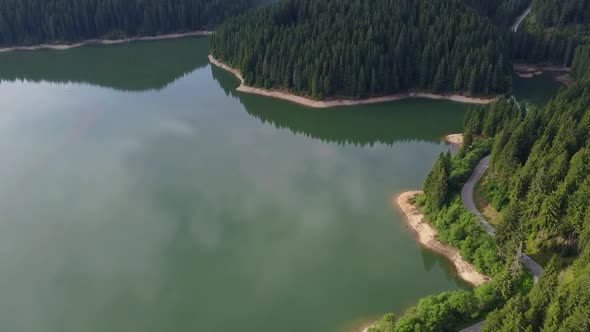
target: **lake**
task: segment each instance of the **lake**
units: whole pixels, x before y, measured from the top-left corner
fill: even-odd
[[[447,290],[467,289],[446,260],[419,247],[392,202],[395,193],[420,187],[435,158],[450,148],[439,140],[447,133],[460,132],[467,105],[419,99],[384,104],[322,110],[308,109],[281,101],[234,92],[239,82],[229,74],[207,63],[208,39],[204,37],[56,51],[20,52],[0,54],[0,278],[0,331],[53,332],[123,332],[136,331],[349,332],[361,323],[391,311],[400,313],[423,296]]]

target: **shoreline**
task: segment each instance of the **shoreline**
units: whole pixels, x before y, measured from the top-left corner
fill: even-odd
[[[556,76],[554,79],[561,84],[566,87],[569,87],[574,84],[575,81],[574,80],[569,73],[565,73],[567,74]]]
[[[83,46],[98,45],[111,45],[122,44],[137,41],[148,41],[180,38],[194,36],[207,36],[213,34],[213,31],[201,30],[203,31],[197,31],[182,33],[176,33],[159,35],[153,36],[133,37],[118,39],[91,39],[71,44],[43,44],[28,46],[19,46],[0,48],[0,53],[3,53],[15,51],[31,51],[47,49],[50,50],[66,50]]]
[[[445,136],[444,136],[443,140],[447,143],[452,145],[458,148],[461,148],[463,145],[464,140],[463,135],[464,134],[450,134]]]
[[[525,79],[531,79],[539,75],[546,73],[551,76],[553,80],[567,87],[571,86],[574,82],[570,75],[571,68],[548,65],[526,64],[514,64],[513,69],[514,73],[520,78]]]
[[[517,72],[532,73],[535,75],[540,75],[542,71],[555,72],[570,72],[572,68],[557,66],[550,65],[534,64],[518,63],[513,65],[513,70]]]
[[[481,273],[472,265],[461,257],[459,250],[449,245],[439,242],[436,238],[437,232],[431,225],[424,221],[424,216],[418,211],[416,207],[407,201],[412,197],[422,192],[420,191],[408,191],[395,196],[394,202],[404,215],[408,226],[415,232],[420,243],[425,247],[445,257],[451,261],[455,267],[458,276],[468,283],[474,286],[479,286],[492,280],[489,277]]]
[[[361,325],[353,331],[356,332],[368,332],[370,328],[374,327],[374,326],[377,321],[376,319],[375,321],[367,322]]]
[[[253,87],[245,85],[244,79],[240,71],[228,65],[209,55],[209,61],[214,65],[231,73],[239,79],[241,83],[237,90],[240,92],[265,96],[288,101],[301,105],[313,108],[328,108],[342,106],[348,106],[372,104],[389,102],[402,100],[410,98],[424,98],[436,100],[445,100],[463,103],[484,105],[489,104],[497,100],[497,98],[476,98],[459,95],[440,95],[422,92],[415,92],[403,93],[386,96],[362,99],[337,99],[333,100],[319,101],[278,90],[271,90]]]

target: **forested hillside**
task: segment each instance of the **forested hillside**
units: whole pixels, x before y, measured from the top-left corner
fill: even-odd
[[[584,45],[586,46],[581,46],[577,48],[572,65],[571,71],[571,75],[576,79],[581,79],[586,72],[587,69],[590,68],[590,45]]]
[[[562,92],[543,109],[533,107],[527,110],[510,99],[469,112],[465,120],[465,146],[456,156],[440,155],[425,183],[425,195],[416,201],[426,213],[428,218],[439,230],[441,241],[455,241],[463,256],[473,261],[476,266],[492,276],[493,281],[470,292],[449,292],[425,298],[398,319],[389,313],[370,331],[432,331],[453,330],[486,316],[483,331],[528,332],[584,332],[590,330],[590,212],[588,203],[590,198],[590,67],[581,65],[577,71],[578,82]],[[485,237],[470,221],[471,217],[457,202],[458,189],[466,169],[472,168],[474,164],[471,156],[492,140],[492,161],[483,188],[487,199],[502,215],[497,222],[495,239]],[[523,251],[543,257],[553,257],[547,261],[539,282],[532,286],[522,279],[522,268],[516,258]],[[588,63],[588,49],[579,49],[573,63]]]
[[[513,25],[517,17],[523,13],[526,8],[530,5],[531,0],[465,0],[468,4],[477,9],[479,13],[490,18],[499,26],[508,27]]]
[[[342,96],[355,98],[396,93],[411,90],[425,90],[440,93],[454,92],[489,95],[508,91],[511,86],[511,68],[503,36],[492,23],[460,0],[400,0],[396,1],[382,0],[367,1],[357,0],[287,0],[259,10],[249,15],[235,18],[222,25],[212,39],[212,55],[241,70],[248,85],[279,89],[319,99]]]
[[[535,15],[536,22],[544,28],[555,27],[563,27],[568,25],[589,23],[590,17],[590,1],[586,0],[533,0],[533,8]]]
[[[484,189],[488,199],[503,215],[498,226],[499,240],[517,245],[532,254],[538,253],[555,255],[559,259],[550,261],[541,280],[530,293],[512,298],[504,308],[495,312],[488,318],[485,331],[523,331],[527,328],[532,331],[590,331],[590,289],[590,209],[588,205],[590,197],[590,78],[587,66],[583,73],[577,72],[580,82],[562,93],[543,109],[531,109],[522,120],[502,127],[495,137],[490,173]],[[474,127],[466,128],[477,133],[478,121],[473,121]],[[486,117],[492,122],[497,120],[496,112]],[[584,55],[579,51],[576,58]],[[573,264],[567,264],[573,259]]]
[[[524,248],[532,254],[539,252],[551,252],[565,257],[570,254],[575,254],[578,248],[578,240],[590,225],[584,221],[585,216],[590,217],[590,211],[587,207],[590,194],[590,86],[587,81],[581,78],[582,82],[562,93],[543,109],[531,108],[522,120],[499,124],[507,111],[472,113],[472,118],[467,121],[466,131],[472,135],[495,136],[490,172],[484,189],[489,202],[498,210],[502,211],[504,217],[498,226],[508,236],[505,240],[524,244]],[[491,133],[489,127],[495,128]]]
[[[262,0],[83,0],[0,0],[0,45],[17,45],[50,42],[76,41],[94,38],[116,38],[128,36],[147,35],[212,28],[229,16],[240,13]]]
[[[590,0],[533,0],[532,5],[532,12],[524,23],[518,33],[512,36],[512,55],[514,59],[527,62],[544,62],[567,67],[571,66],[576,48],[580,45],[590,44]]]

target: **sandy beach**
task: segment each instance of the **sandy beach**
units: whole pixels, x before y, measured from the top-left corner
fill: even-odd
[[[91,45],[110,45],[126,43],[134,41],[144,41],[155,40],[170,39],[194,36],[200,36],[211,35],[213,31],[193,31],[193,32],[169,34],[154,36],[138,37],[119,39],[93,39],[71,44],[43,44],[31,46],[19,46],[4,48],[0,48],[0,53],[15,51],[31,51],[44,49],[57,50],[66,50],[79,47]]]
[[[218,60],[211,55],[208,56],[211,63],[235,75],[240,80],[241,84],[237,90],[241,92],[260,95],[288,101],[312,108],[326,108],[342,106],[348,106],[381,103],[395,101],[411,98],[424,98],[438,100],[446,100],[463,103],[478,104],[488,104],[497,100],[497,98],[477,98],[458,95],[439,95],[430,93],[416,92],[404,93],[372,98],[362,99],[340,99],[320,101],[296,95],[283,91],[258,88],[245,85],[243,77],[238,70]]]
[[[437,232],[431,225],[424,221],[424,217],[408,200],[412,197],[422,192],[420,191],[409,191],[398,195],[394,198],[394,202],[400,209],[406,217],[407,223],[410,227],[417,235],[419,242],[427,248],[448,258],[454,265],[459,276],[467,282],[475,286],[489,282],[491,279],[487,276],[481,273],[472,265],[463,259],[456,248],[440,242],[436,239]]]
[[[463,146],[463,134],[449,134],[444,137],[444,141],[455,146],[460,148],[461,147]]]

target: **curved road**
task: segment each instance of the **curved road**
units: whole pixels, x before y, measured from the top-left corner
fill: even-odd
[[[462,330],[459,332],[477,332],[481,331],[481,330],[485,324],[485,321],[482,321],[480,322]]]
[[[485,156],[476,167],[474,171],[463,187],[461,194],[462,201],[468,211],[476,215],[490,236],[494,236],[494,229],[488,221],[481,215],[476,206],[474,200],[474,189],[477,184],[489,166],[490,160],[490,156]],[[532,260],[529,256],[522,254],[519,259],[523,264],[531,273],[536,284],[543,271],[542,267]]]
[[[510,30],[513,32],[517,32],[520,25],[529,14],[530,14],[532,7],[528,7],[522,15],[517,18],[517,20]]]
[[[479,220],[483,225],[486,231],[489,235],[493,237],[495,235],[493,227],[489,223],[480,213],[476,207],[473,197],[475,187],[489,166],[490,160],[490,156],[486,156],[478,164],[470,177],[464,185],[462,189],[461,196],[462,201],[467,210],[472,213],[476,215]]]
[[[494,229],[478,210],[475,204],[474,197],[474,189],[477,184],[489,166],[490,160],[490,156],[487,156],[482,159],[476,167],[472,174],[463,187],[461,194],[462,201],[467,210],[475,214],[490,236],[494,236]],[[536,283],[543,272],[542,267],[532,260],[529,256],[522,254],[519,258],[525,267],[529,270],[533,277],[534,282]],[[483,321],[464,329],[460,332],[476,332],[480,331],[486,321]]]
[[[487,233],[491,236],[495,235],[494,229],[491,225],[481,214],[477,209],[473,197],[474,197],[473,192],[475,187],[489,166],[490,160],[490,156],[486,156],[481,160],[468,180],[463,187],[461,194],[462,201],[467,210],[475,214],[484,227]],[[535,262],[529,257],[529,256],[522,254],[520,260],[523,264],[532,274],[534,282],[536,283],[543,271],[542,267]],[[511,29],[512,32],[517,32],[521,24],[530,13],[532,7],[528,7],[523,14],[518,17]],[[485,324],[485,320],[460,331],[461,332],[479,332]],[[518,103],[513,95],[514,102]]]

